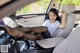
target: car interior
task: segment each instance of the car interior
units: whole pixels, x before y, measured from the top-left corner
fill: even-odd
[[[37,8],[36,10],[35,2],[37,2],[40,0],[7,0],[5,1],[1,0],[0,5],[0,52],[2,53],[2,51],[3,50],[5,50],[3,52],[11,53],[80,53],[80,40],[79,42],[80,36],[80,17],[79,19],[80,15],[79,16],[80,12],[80,5],[77,5],[72,3],[68,4],[64,4],[64,5],[61,3],[57,2],[57,0],[50,0],[47,6],[47,8],[44,12],[44,10],[39,12],[40,13],[36,12],[41,9],[39,7],[39,9]],[[29,40],[21,38],[16,38],[8,34],[6,30],[5,30],[3,25],[5,25],[9,26],[13,28],[18,27],[29,27],[42,26],[43,22],[47,19],[48,19],[48,15],[47,15],[49,11],[51,8],[55,8],[59,11],[58,12],[60,16],[62,10],[65,10],[67,13],[67,23],[66,28],[62,29],[59,28],[58,31],[57,29],[53,35],[55,35],[54,38],[43,39],[34,41]],[[22,14],[18,14],[21,12],[22,13],[22,9],[24,8],[24,10],[26,6],[30,5],[33,4],[33,7],[28,7],[31,8],[32,8],[34,12],[31,12],[26,14],[25,12]],[[2,48],[3,45],[3,47],[6,46],[5,48],[7,49],[6,52],[5,49],[3,49]],[[62,2],[65,0],[60,0],[58,1]],[[34,11],[35,10],[37,11]]]

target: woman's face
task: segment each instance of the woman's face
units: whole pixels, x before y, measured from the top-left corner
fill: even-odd
[[[57,16],[56,17],[55,13],[51,12],[49,12],[49,16],[50,20],[54,22],[56,20]]]

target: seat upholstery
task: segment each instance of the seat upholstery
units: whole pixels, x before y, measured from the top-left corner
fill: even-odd
[[[72,13],[68,13],[67,16],[67,23],[66,28],[62,29],[58,28],[53,35],[53,37],[61,37],[65,38],[69,35],[73,28],[74,27],[75,17]]]
[[[80,27],[78,27],[78,28],[71,32],[69,36],[64,40],[57,46],[56,47],[53,52],[54,53],[80,53]]]

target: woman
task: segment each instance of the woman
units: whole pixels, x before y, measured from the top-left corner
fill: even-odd
[[[50,8],[49,15],[49,19],[44,22],[43,26],[35,27],[30,27],[32,28],[28,27],[24,28],[23,27],[19,28],[13,28],[6,26],[5,27],[5,28],[9,35],[10,34],[12,36],[17,37],[21,37],[25,39],[31,40],[35,40],[40,39],[44,36],[40,35],[43,33],[47,33],[45,32],[49,31],[52,37],[52,33],[53,34],[56,29],[57,31],[57,28],[65,28],[66,26],[66,22],[67,18],[66,20],[66,15],[65,11],[62,12],[62,16],[61,21],[60,23],[60,18],[58,14],[58,11],[56,9],[52,8],[51,10]],[[31,34],[27,33],[24,32],[33,32]],[[46,38],[46,35],[45,36]]]
[[[51,36],[52,36],[54,32],[55,34],[55,30],[59,29],[57,28],[62,28],[62,29],[66,27],[66,23],[67,21],[66,16],[66,12],[64,11],[62,11],[62,17],[59,17],[58,12],[55,8],[51,8],[53,9],[50,9],[48,16],[49,16],[49,20],[48,18],[44,23],[44,24],[42,25],[47,27],[49,32],[50,32]],[[61,19],[61,20],[60,21],[60,19]]]

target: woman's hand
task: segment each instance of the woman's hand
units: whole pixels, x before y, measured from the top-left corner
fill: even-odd
[[[61,21],[61,25],[60,23],[59,28],[63,28],[62,29],[66,27],[67,23],[67,15],[66,11],[62,11],[62,13],[61,18],[62,16]]]
[[[61,16],[63,16],[61,17],[66,16],[67,12],[63,10],[62,10],[61,14],[62,12]]]

